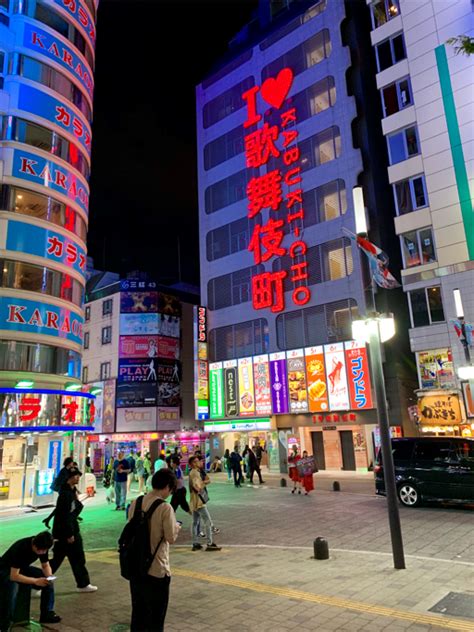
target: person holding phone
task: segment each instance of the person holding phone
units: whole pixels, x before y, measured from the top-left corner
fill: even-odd
[[[40,623],[60,623],[61,617],[54,612],[54,583],[51,579],[52,573],[48,557],[48,551],[53,545],[53,537],[47,530],[32,537],[26,537],[15,542],[0,558],[0,632],[7,632],[11,624],[15,607],[19,584],[24,584],[41,590]],[[39,558],[41,565],[41,569],[31,565]]]

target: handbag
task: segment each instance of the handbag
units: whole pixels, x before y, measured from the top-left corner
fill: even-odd
[[[199,490],[198,495],[201,501],[206,505],[209,500],[209,495],[206,487],[204,487],[200,492]]]

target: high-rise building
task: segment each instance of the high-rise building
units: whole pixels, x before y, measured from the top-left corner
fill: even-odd
[[[366,469],[373,458],[376,418],[365,349],[352,343],[351,322],[375,309],[366,262],[356,244],[353,188],[363,186],[370,228],[370,237],[389,254],[395,273],[399,267],[399,252],[392,226],[394,209],[386,172],[386,153],[379,125],[381,113],[375,82],[375,67],[370,42],[370,14],[365,4],[330,0],[311,2],[273,2],[261,0],[255,19],[234,38],[227,59],[197,87],[197,119],[202,303],[207,309],[210,409],[207,427],[220,438],[219,449],[258,441],[269,446],[268,457],[275,467],[286,459],[285,441],[316,454],[321,468]],[[375,300],[378,310],[395,312],[399,334],[387,348],[390,361],[385,363],[385,377],[392,425],[411,429],[407,408],[415,385],[407,361],[407,312],[400,289],[376,291]],[[198,411],[204,411],[201,388]]]
[[[94,398],[81,391],[81,360],[87,237],[92,113],[94,80],[95,28],[98,0],[1,0],[0,5],[0,253],[1,260],[0,315],[0,430],[4,438],[2,474],[9,483],[11,502],[17,497],[23,471],[28,472],[21,501],[47,499],[49,490],[47,482],[70,452],[69,439],[63,439],[64,434],[36,434],[48,430],[63,433],[68,430],[93,428]],[[74,451],[79,464],[84,457],[83,444]],[[18,439],[7,438],[17,432]]]
[[[470,365],[471,325],[474,319],[474,217],[472,203],[473,158],[472,154],[474,98],[473,82],[474,70],[472,56],[457,54],[451,38],[472,33],[472,3],[468,0],[453,2],[430,1],[419,3],[408,0],[375,0],[369,4],[372,17],[371,41],[375,50],[377,65],[376,79],[383,107],[382,129],[386,139],[389,158],[388,177],[396,205],[395,230],[399,236],[403,262],[402,279],[411,318],[409,334],[411,349],[415,354],[419,380],[419,422],[422,433],[471,435],[474,412],[473,400],[467,379],[459,379],[458,368]],[[461,301],[465,324],[464,333],[455,302],[455,289]]]

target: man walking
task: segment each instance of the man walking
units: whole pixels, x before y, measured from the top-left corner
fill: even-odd
[[[59,495],[54,514],[53,535],[56,540],[53,551],[53,558],[51,562],[51,569],[54,574],[67,556],[77,584],[77,591],[83,593],[93,592],[97,591],[97,586],[91,585],[88,572],[85,563],[85,557],[82,539],[79,528],[78,517],[84,507],[78,497],[78,491],[76,487],[82,474],[78,469],[71,469],[67,483],[63,486]]]
[[[66,457],[63,462],[63,466],[56,477],[51,485],[51,490],[55,492],[59,493],[62,487],[66,482],[68,478],[69,471],[74,467],[74,459],[71,457]]]
[[[124,458],[124,451],[119,451],[117,458],[114,462],[113,468],[114,470],[114,482],[115,494],[116,510],[125,510],[127,491],[127,486],[128,474],[131,472],[130,468],[129,461]]]
[[[130,451],[130,453],[127,459],[129,466],[130,470],[128,474],[127,483],[127,493],[129,493],[130,492],[132,483],[135,476],[136,466],[136,462],[134,456],[133,451]]]
[[[250,483],[253,484],[253,477],[255,472],[257,472],[259,479],[260,484],[266,483],[262,479],[260,467],[257,457],[253,450],[249,446],[248,451],[249,467],[250,479]]]
[[[19,586],[20,583],[41,590],[40,623],[57,623],[61,622],[61,617],[54,612],[54,582],[46,578],[53,576],[48,557],[48,550],[53,546],[53,538],[49,531],[44,531],[33,537],[26,537],[15,542],[0,558],[0,632],[8,632],[13,618]],[[41,568],[31,566],[39,557]]]
[[[151,515],[149,526],[150,542],[150,551],[156,552],[146,577],[131,578],[130,586],[132,605],[131,632],[163,632],[169,597],[170,580],[169,545],[174,543],[178,536],[180,527],[175,518],[175,514],[171,506],[164,501],[172,494],[176,486],[176,477],[170,469],[161,469],[152,476],[152,491],[143,497],[142,510],[146,513],[157,500],[162,501]],[[129,514],[129,522],[133,517],[136,504],[136,500],[131,503]]]
[[[201,459],[196,456],[191,456],[188,462],[190,470],[189,477],[190,501],[190,507],[193,516],[193,520],[191,528],[192,542],[192,550],[195,551],[203,548],[199,541],[199,533],[200,525],[204,527],[207,540],[207,544],[206,551],[218,551],[222,549],[213,542],[212,527],[212,521],[206,505],[207,499],[207,491],[206,486],[210,483],[209,478],[203,481],[200,472],[202,465]]]
[[[233,452],[231,453],[230,458],[231,467],[233,474],[235,487],[241,487],[242,482],[243,478],[241,464],[242,458],[238,451],[238,447],[235,447]]]

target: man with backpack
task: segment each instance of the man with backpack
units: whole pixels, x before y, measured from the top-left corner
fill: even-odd
[[[121,573],[124,578],[129,579],[132,605],[131,632],[163,632],[169,597],[170,578],[169,545],[175,542],[178,536],[180,527],[175,518],[175,514],[170,504],[164,502],[176,489],[176,476],[172,471],[166,468],[155,473],[152,478],[152,491],[144,496],[139,496],[130,506],[128,522],[122,533],[119,543]]]
[[[78,468],[72,457],[66,457],[64,460],[62,469],[60,470],[58,474],[53,481],[51,485],[51,490],[55,492],[59,493],[62,487],[67,481],[69,476],[69,471],[74,467]]]

